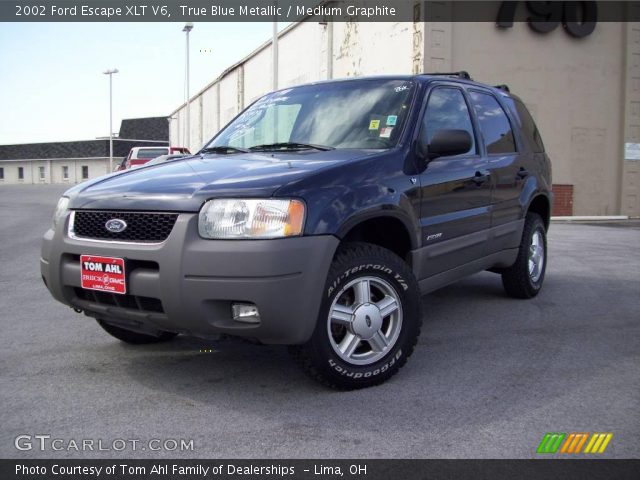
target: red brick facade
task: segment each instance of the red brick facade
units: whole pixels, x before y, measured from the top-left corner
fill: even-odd
[[[563,184],[554,184],[552,187],[554,198],[551,215],[555,216],[573,216],[573,185]]]

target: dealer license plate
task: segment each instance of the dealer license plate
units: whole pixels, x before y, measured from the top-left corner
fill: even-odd
[[[119,294],[126,294],[125,262],[123,258],[108,257],[91,255],[80,255],[81,277],[81,286],[83,289],[96,290]]]

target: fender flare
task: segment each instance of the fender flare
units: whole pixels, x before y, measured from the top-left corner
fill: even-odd
[[[340,226],[337,230],[335,234],[341,240],[356,226],[368,220],[376,218],[392,218],[400,221],[409,236],[410,245],[411,251],[419,248],[420,229],[415,226],[415,222],[399,207],[391,205],[384,205],[371,208],[348,217]]]
[[[525,218],[526,214],[529,210],[533,202],[538,198],[542,197],[546,200],[548,208],[548,217],[543,219],[548,228],[551,216],[551,212],[553,205],[553,198],[551,192],[547,192],[536,189],[529,194],[526,202],[523,207],[522,214],[522,218]]]

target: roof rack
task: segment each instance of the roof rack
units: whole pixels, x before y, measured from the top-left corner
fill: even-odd
[[[500,85],[495,85],[494,88],[502,90],[508,92],[510,92],[508,85],[504,84],[498,84]]]
[[[459,78],[468,80],[472,80],[471,76],[470,75],[467,71],[460,71],[458,72],[452,72],[444,73],[440,72],[430,73],[425,73],[425,75],[442,76],[458,77]]]

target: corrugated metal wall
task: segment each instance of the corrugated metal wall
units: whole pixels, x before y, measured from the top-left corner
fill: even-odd
[[[591,36],[575,39],[560,28],[543,35],[530,29],[526,23],[515,24],[513,28],[501,29],[490,23],[421,22],[419,13],[415,22],[391,23],[347,23],[321,24],[310,22],[292,25],[279,34],[279,88],[325,79],[365,75],[468,70],[476,80],[491,84],[508,83],[514,92],[523,98],[537,122],[554,165],[554,182],[571,186],[575,197],[573,212],[578,215],[640,214],[640,184],[637,180],[637,161],[624,161],[624,142],[640,142],[636,99],[640,83],[635,76],[639,70],[640,23],[600,22]],[[234,66],[191,100],[191,133],[188,146],[195,152],[237,113],[259,96],[272,90],[271,45],[267,43]],[[172,145],[185,144],[185,105],[173,113],[170,132]]]
[[[412,73],[416,54],[422,51],[421,41],[415,46],[415,23],[338,23],[327,25],[311,22],[293,24],[280,32],[278,48],[279,65],[278,84],[280,88],[327,79],[333,69],[332,76],[336,78],[371,74]],[[197,150],[240,111],[259,97],[272,90],[272,44],[267,43],[224,73],[220,77],[191,99],[190,135],[186,136],[186,104],[171,114],[170,139],[172,145],[186,145],[193,151]]]

